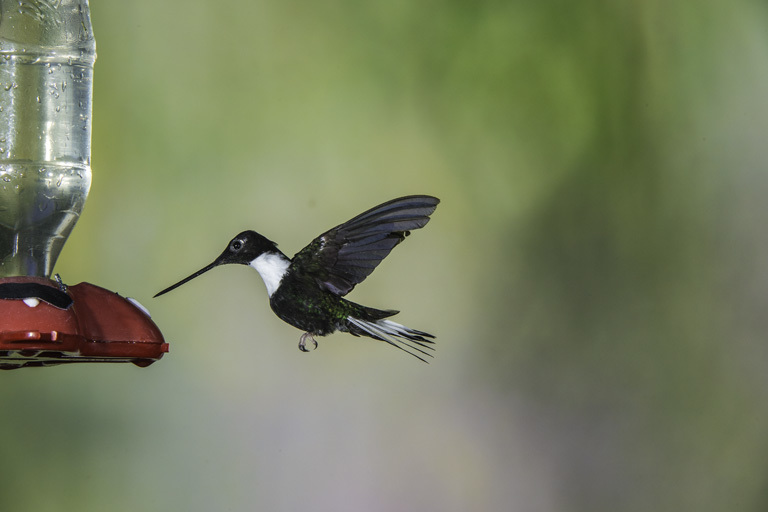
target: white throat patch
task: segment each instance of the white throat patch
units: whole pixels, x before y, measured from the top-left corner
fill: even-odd
[[[266,286],[268,294],[270,298],[279,286],[290,265],[290,261],[284,255],[271,252],[262,254],[250,262],[250,266],[256,270],[261,276]]]

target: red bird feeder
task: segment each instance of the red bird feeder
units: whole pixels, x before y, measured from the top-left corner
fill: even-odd
[[[82,211],[91,183],[90,153],[91,127],[92,73],[96,54],[87,0],[27,3],[0,1],[0,150],[0,370],[78,362],[130,362],[146,367],[169,350],[160,331],[150,318],[147,310],[135,301],[89,283],[67,286],[50,278],[59,253]]]
[[[45,366],[77,362],[130,362],[143,367],[161,358],[168,348],[159,329],[150,319],[148,312],[135,301],[89,283],[83,283],[67,287],[46,278],[28,277],[12,277],[0,279],[0,370],[34,366]]]

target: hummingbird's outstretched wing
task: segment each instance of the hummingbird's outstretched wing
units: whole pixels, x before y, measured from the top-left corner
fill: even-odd
[[[415,195],[398,198],[381,204],[322,234],[294,256],[292,266],[296,272],[313,277],[320,287],[342,296],[350,292],[356,284],[362,282],[391,251],[400,242],[413,230],[424,227],[440,201],[435,197],[423,195]]]

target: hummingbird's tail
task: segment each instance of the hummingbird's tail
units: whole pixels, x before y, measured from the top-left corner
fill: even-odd
[[[416,353],[430,357],[434,356],[425,350],[434,350],[434,336],[428,333],[412,329],[385,318],[394,315],[398,311],[382,311],[371,308],[366,308],[366,312],[372,314],[368,320],[359,319],[351,316],[347,317],[348,325],[348,332],[356,336],[367,336],[387,343],[400,349],[426,363],[428,361]]]

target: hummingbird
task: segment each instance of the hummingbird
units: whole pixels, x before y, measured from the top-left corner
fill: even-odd
[[[226,248],[212,263],[158,293],[154,297],[162,295],[218,266],[226,264],[241,264],[250,266],[259,273],[266,287],[271,309],[283,321],[303,331],[299,343],[300,350],[308,352],[307,343],[311,343],[313,349],[318,346],[314,336],[325,336],[337,331],[368,337],[388,343],[427,363],[425,356],[432,357],[428,350],[434,350],[434,335],[407,327],[388,319],[400,312],[395,310],[380,310],[358,304],[343,298],[358,284],[365,280],[388,254],[414,230],[425,226],[439,203],[439,198],[426,195],[412,195],[394,199],[376,206],[321,234],[291,258],[279,250],[276,243],[252,230],[243,231],[230,240]]]

